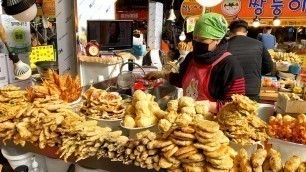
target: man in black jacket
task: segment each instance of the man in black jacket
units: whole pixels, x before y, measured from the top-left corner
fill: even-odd
[[[269,53],[260,41],[249,37],[247,37],[248,29],[248,24],[244,21],[239,19],[232,22],[229,27],[230,31],[230,37],[229,42],[228,51],[232,53],[239,61],[244,70],[245,75],[246,89],[246,96],[255,101],[259,101],[259,96],[261,84],[261,75],[265,75],[273,71],[273,62]]]

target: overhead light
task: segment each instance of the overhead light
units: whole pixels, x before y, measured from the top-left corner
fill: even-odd
[[[169,16],[167,20],[172,21],[174,21],[176,18],[174,11],[174,6],[173,8],[174,2],[174,0],[172,0],[171,6],[170,7]]]
[[[170,8],[170,12],[168,13],[170,13],[168,19],[166,20],[173,21],[176,19],[176,18],[173,7],[171,10]]]
[[[217,5],[221,3],[223,1],[221,0],[196,0],[199,4],[205,7],[212,7]]]
[[[303,28],[298,28],[298,33],[302,32]]]
[[[33,20],[36,16],[37,12],[37,8],[36,3],[35,5],[36,0],[3,0],[2,2],[2,6],[6,14],[11,16],[17,20],[23,22],[27,22]]]
[[[179,37],[180,41],[182,41],[186,40],[186,38],[185,31],[183,30],[180,35]]]
[[[260,25],[260,20],[258,16],[256,16],[256,17],[253,21],[253,26],[255,27],[259,27]]]
[[[273,20],[273,25],[275,26],[279,26],[281,23],[281,21],[276,15]]]

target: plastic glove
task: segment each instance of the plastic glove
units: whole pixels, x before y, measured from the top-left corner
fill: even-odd
[[[151,72],[145,76],[145,79],[153,80],[162,78],[165,79],[166,79],[166,77],[169,73],[170,72],[160,71],[155,71]]]

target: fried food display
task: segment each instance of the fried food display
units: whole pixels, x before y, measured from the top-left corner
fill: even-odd
[[[50,79],[43,81],[42,86],[34,86],[26,89],[27,93],[27,97],[29,101],[33,101],[37,98],[45,98],[46,96],[59,95],[62,100],[69,103],[73,102],[79,99],[80,95],[81,97],[82,89],[81,84],[79,76],[77,76],[73,79],[69,73],[63,76],[59,75],[51,70],[48,70],[48,78]]]
[[[305,170],[305,163],[301,163],[301,158],[296,156],[291,157],[284,165],[282,164],[281,155],[280,153],[271,148],[267,151],[263,149],[258,149],[256,152],[252,154],[250,160],[246,151],[246,150],[242,149],[240,150],[234,160],[234,167],[231,171],[240,172],[293,172],[301,172],[298,170]]]
[[[306,116],[305,114],[301,114],[296,118],[292,117],[288,115],[282,116],[281,114],[277,114],[275,118],[275,116],[271,116],[270,118],[269,125],[268,134],[272,137],[286,141],[291,142],[303,144],[306,144],[306,130],[305,132],[306,124]]]
[[[16,116],[20,116],[25,110],[29,104],[29,103],[25,97],[26,93],[25,91],[21,91],[19,87],[14,86],[10,85],[11,86],[8,86],[0,88],[0,122],[3,122],[11,119],[15,117]]]
[[[8,120],[3,122],[2,124],[14,124],[10,126],[8,125],[3,125],[1,129],[0,128],[1,134],[0,136],[4,138],[3,140],[4,144],[7,140],[13,140],[15,144],[21,144],[23,147],[27,141],[36,144],[42,149],[47,145],[52,147],[56,145],[62,144],[58,128],[63,127],[65,122],[71,124],[76,121],[85,120],[75,114],[71,111],[71,107],[56,95],[54,96],[48,96],[45,98],[39,98],[34,101],[31,105],[25,108],[19,113],[12,118]]]
[[[123,158],[124,146],[128,142],[128,138],[122,135],[122,131],[117,131],[113,132],[108,128],[102,128],[97,125],[97,121],[86,121],[85,118],[80,116],[72,111],[71,106],[66,102],[60,99],[58,95],[54,95],[52,96],[46,96],[46,98],[37,98],[31,105],[17,113],[12,118],[4,120],[2,117],[2,121],[0,124],[0,135],[3,139],[4,145],[7,140],[13,140],[15,144],[19,144],[24,146],[27,141],[39,146],[42,150],[48,146],[52,147],[56,146],[60,147],[59,152],[65,161],[72,155],[76,156],[78,161],[92,156],[96,156],[99,151],[107,151],[108,157],[113,158],[114,152],[118,153],[117,156],[119,156],[118,150]]]
[[[85,102],[84,102],[82,107],[80,110],[81,113],[87,116],[98,119],[109,119],[111,120],[120,119],[124,118],[125,114],[125,107],[124,102],[119,94],[114,93],[110,93],[103,90],[94,88],[93,87],[86,91],[82,97]]]
[[[159,171],[160,169],[161,168],[159,164],[160,160],[160,150],[154,147],[155,139],[156,141],[157,137],[156,133],[146,130],[136,134],[136,137],[128,142],[124,152],[124,157],[126,157],[126,159],[123,164],[133,164],[142,168],[151,169],[155,169],[153,170]],[[171,148],[169,147],[166,149],[168,150]]]
[[[97,121],[84,121],[79,123],[75,123],[72,127],[61,129],[62,138],[63,142],[60,148],[59,152],[66,162],[69,157],[73,155],[79,158],[75,161],[79,161],[86,158],[94,156],[101,157],[107,157],[113,160],[121,161],[123,160],[124,146],[128,143],[128,138],[122,135],[122,131],[114,131],[112,132],[110,128],[104,128],[97,126]]]
[[[157,124],[159,120],[164,118],[165,112],[161,110],[157,102],[153,101],[155,97],[150,94],[147,94],[140,90],[138,90],[134,92],[133,97],[132,104],[126,106],[126,116],[123,122],[123,126],[132,128],[141,127],[148,127]]]
[[[160,120],[158,126],[158,127],[162,132],[166,132],[173,126],[187,126],[192,123],[193,123],[194,119],[200,118],[201,119],[207,119],[212,120],[214,119],[213,115],[209,112],[209,102],[205,101],[194,101],[192,98],[188,97],[182,97],[178,100],[170,100],[167,105],[167,108],[164,119]]]
[[[182,41],[178,43],[178,50],[183,51],[192,51],[193,49],[193,47],[192,42],[188,42],[188,43]]]
[[[26,92],[20,90],[20,87],[12,86],[14,85],[10,85],[5,87],[0,88],[0,104],[13,105],[23,105],[28,103],[27,99],[26,98]]]
[[[272,51],[274,50],[269,50],[269,52],[271,56],[273,61],[276,62],[286,62],[297,63],[301,63],[301,60],[299,56],[295,53],[289,52],[291,53],[277,52]]]
[[[160,164],[161,168],[165,168],[169,171],[229,171],[233,166],[233,160],[236,154],[234,150],[228,146],[229,144],[229,140],[220,129],[218,123],[206,120],[203,118],[195,118],[185,125],[174,125],[168,130],[164,134],[162,138],[154,142],[154,147],[161,149],[161,157]],[[176,101],[169,102],[168,110],[175,110],[185,106],[189,106],[194,103],[186,100],[189,100],[187,99],[180,102],[174,102]]]
[[[220,128],[230,140],[238,144],[243,145],[250,145],[255,143],[259,141],[266,141],[269,137],[266,132],[268,127],[266,123],[257,116],[258,115],[256,111],[259,107],[259,104],[251,100],[247,97],[242,95],[232,95],[233,102],[226,104],[218,114],[217,116],[217,120],[220,126]]]
[[[305,101],[302,99],[297,95],[293,93],[285,94],[287,93],[280,93],[279,96],[283,97],[287,100],[296,101]]]

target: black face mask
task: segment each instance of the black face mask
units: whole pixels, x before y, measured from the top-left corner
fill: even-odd
[[[195,53],[195,55],[199,55],[209,53],[207,52],[211,52],[208,50],[210,44],[202,43],[198,42],[193,40],[193,53]]]

